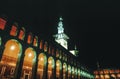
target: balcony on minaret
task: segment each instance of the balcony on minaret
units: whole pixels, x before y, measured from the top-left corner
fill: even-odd
[[[65,48],[68,49],[67,40],[68,39],[70,38],[64,33],[63,22],[62,23],[63,20],[60,16],[59,20],[57,30],[58,28],[58,34],[56,34],[54,35],[55,39],[55,41]]]

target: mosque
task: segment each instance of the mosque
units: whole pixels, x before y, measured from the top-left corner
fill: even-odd
[[[59,20],[57,30],[58,28],[58,33],[52,36],[56,39],[54,40],[49,41],[39,37],[31,32],[26,31],[30,28],[27,28],[19,26],[19,23],[13,22],[10,24],[9,25],[9,20],[5,17],[1,16],[0,19],[0,79],[94,79],[94,74],[91,72],[85,67],[81,65],[79,61],[76,60],[76,56],[79,51],[75,48],[74,50],[68,50],[68,44],[67,40],[70,38],[64,33],[63,22],[63,20],[60,16]]]

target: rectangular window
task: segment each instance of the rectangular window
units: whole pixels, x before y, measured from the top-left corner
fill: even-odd
[[[38,38],[35,36],[33,44],[34,46],[38,46]]]
[[[41,40],[40,43],[40,49],[43,49],[43,40]]]
[[[51,46],[49,45],[48,53],[51,54]]]
[[[10,32],[10,35],[15,36],[17,35],[17,27],[14,25],[13,25]]]
[[[20,31],[18,38],[22,40],[24,39],[24,32],[25,31],[21,30]]]
[[[44,45],[44,51],[47,52],[47,48],[48,48],[47,42],[45,42]]]
[[[56,57],[59,57],[59,50],[57,48],[56,53]]]
[[[3,30],[4,30],[6,22],[4,19],[0,18],[0,29]]]
[[[31,39],[32,39],[31,35],[28,35],[28,38],[27,43],[31,44],[29,43],[31,43]]]
[[[52,55],[54,55],[54,48],[52,46]]]

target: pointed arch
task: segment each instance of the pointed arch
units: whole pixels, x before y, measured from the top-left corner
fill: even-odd
[[[66,79],[67,75],[66,77],[67,73],[67,65],[64,61],[63,66],[63,79]]]
[[[40,43],[39,48],[42,49],[43,49],[43,40],[40,40]]]
[[[49,57],[48,60],[48,74],[47,72],[48,76],[48,79],[53,79],[53,72],[55,64],[53,57]]]
[[[60,50],[56,49],[56,56],[58,59],[59,55],[59,51]]]
[[[28,34],[27,41],[28,42],[26,43],[31,44],[33,40],[33,36],[31,32]]]
[[[46,40],[44,43],[44,51],[47,52],[48,50],[48,42]]]
[[[32,73],[33,75],[32,70],[33,66],[35,61],[36,61],[36,53],[34,49],[30,47],[25,50],[25,55],[23,63],[22,70],[21,78],[26,79],[27,78],[31,79]]]
[[[77,78],[78,72],[77,73],[77,68],[74,69],[74,74],[75,78]]]
[[[37,75],[37,79],[43,79],[44,74],[45,76],[44,72],[46,67],[47,59],[45,54],[44,53],[40,53],[38,57],[38,62]]]
[[[0,76],[3,76],[3,78],[7,78],[9,75],[9,78],[12,78],[14,75],[17,64],[17,63],[20,59],[22,52],[21,54],[22,50],[22,46],[18,41],[14,39],[11,39],[7,41],[5,45],[5,48],[3,52],[2,58],[0,62]]]
[[[72,66],[68,65],[68,79],[71,79],[71,67]]]
[[[33,40],[33,45],[37,47],[38,45],[38,36],[35,36]]]
[[[72,67],[72,78],[74,78],[74,74],[75,72],[74,67]]]
[[[57,60],[56,63],[56,78],[59,78],[57,79],[61,78],[61,73],[62,65],[60,60]]]
[[[80,79],[80,69],[78,69],[78,79]]]

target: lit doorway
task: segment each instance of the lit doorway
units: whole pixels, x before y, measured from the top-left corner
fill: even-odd
[[[43,78],[45,69],[47,58],[46,60],[46,56],[42,53],[38,56],[38,62],[37,75],[37,79],[43,79],[44,77]]]
[[[72,66],[68,65],[68,79],[71,79],[71,67]]]
[[[65,62],[63,65],[63,79],[67,79],[66,78],[67,66]]]
[[[48,76],[47,74],[48,78],[49,79],[53,79],[53,75],[54,65],[54,59],[51,57],[49,57],[48,60]]]
[[[56,77],[57,79],[61,79],[61,72],[62,66],[60,60],[57,60],[56,63]]]
[[[2,58],[0,62],[0,79],[13,78],[14,78],[15,71],[16,67],[16,63],[17,63],[21,55],[21,49],[22,51],[21,45],[17,40],[11,39],[12,40],[8,40],[5,45],[5,48],[3,52]]]
[[[74,67],[72,67],[72,79],[74,79],[75,75],[74,74],[75,70],[74,72]]]
[[[78,79],[80,79],[80,69],[78,69]]]
[[[36,56],[35,51],[31,48],[27,48],[25,52],[25,55],[22,69],[21,79],[31,79],[32,77],[32,68],[35,61]]]

